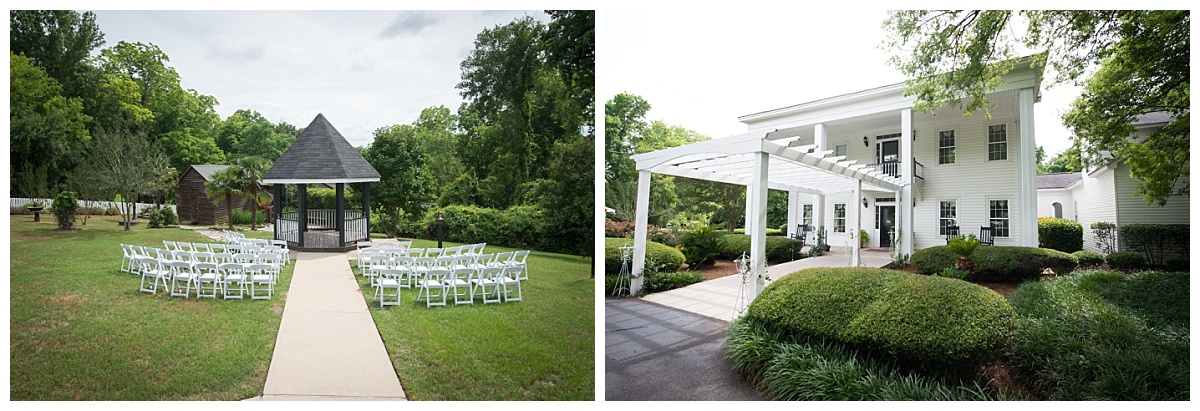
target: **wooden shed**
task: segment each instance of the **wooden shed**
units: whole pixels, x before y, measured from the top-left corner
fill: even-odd
[[[181,223],[200,225],[214,225],[218,223],[227,221],[227,210],[224,198],[216,204],[204,194],[204,183],[209,181],[214,173],[229,167],[228,165],[191,165],[181,176],[179,180],[176,193],[178,218]],[[252,211],[253,204],[247,199],[241,196],[233,195],[233,208]]]

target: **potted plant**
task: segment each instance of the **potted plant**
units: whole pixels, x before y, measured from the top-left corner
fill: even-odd
[[[861,248],[865,248],[867,247],[870,240],[870,238],[867,231],[865,230],[861,230],[860,228],[860,237],[859,235],[860,242],[860,246]]]

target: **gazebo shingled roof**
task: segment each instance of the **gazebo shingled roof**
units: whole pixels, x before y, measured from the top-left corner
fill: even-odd
[[[379,181],[380,175],[361,155],[329,122],[322,114],[318,114],[297,138],[295,142],[277,159],[272,167],[264,176],[263,184],[338,183],[372,182]]]

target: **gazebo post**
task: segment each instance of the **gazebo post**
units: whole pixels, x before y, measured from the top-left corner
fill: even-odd
[[[340,247],[345,246],[345,210],[344,191],[345,183],[336,183],[335,188],[336,186],[336,229],[338,232],[338,246]]]
[[[282,204],[284,200],[283,193],[285,192],[283,184],[275,184],[273,187],[273,224],[274,238],[278,239],[280,236],[280,224],[281,220]]]
[[[307,229],[308,218],[307,217],[307,184],[298,184],[298,244],[302,249],[305,245],[305,236]]]
[[[361,203],[362,201],[362,213],[364,230],[363,235],[366,237],[362,240],[370,241],[370,213],[369,208],[370,186],[370,182],[364,182],[360,191],[362,194]]]

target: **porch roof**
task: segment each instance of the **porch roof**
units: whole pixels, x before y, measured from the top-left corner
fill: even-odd
[[[755,155],[761,152],[769,154],[768,188],[812,194],[824,194],[853,191],[853,180],[862,180],[864,190],[883,191],[899,191],[906,183],[900,179],[875,170],[853,160],[846,160],[844,156],[835,156],[832,150],[821,150],[814,144],[800,144],[801,135],[793,130],[760,130],[632,156],[639,170],[646,170],[656,173],[749,186],[753,180]]]

